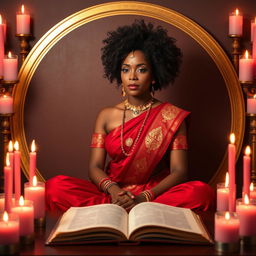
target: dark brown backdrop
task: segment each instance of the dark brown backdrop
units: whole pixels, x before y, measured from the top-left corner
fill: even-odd
[[[130,23],[137,17],[133,16],[117,16],[91,22],[73,31],[54,46],[40,64],[31,82],[25,107],[25,128],[28,144],[35,138],[39,147],[38,160],[38,167],[46,179],[58,174],[63,174],[86,178],[89,155],[89,143],[96,115],[102,107],[115,104],[121,100],[120,93],[117,89],[102,77],[103,71],[100,60],[100,48],[107,31],[114,29],[119,25]],[[183,50],[184,58],[181,73],[174,86],[155,94],[157,98],[169,101],[192,112],[189,130],[189,139],[190,147],[189,158],[191,178],[208,181],[218,167],[226,149],[226,143],[230,127],[230,107],[227,92],[222,78],[214,63],[204,50],[191,38],[182,32],[171,26],[153,19],[145,18],[145,20],[162,25],[168,29],[169,33],[177,39],[177,45]],[[210,33],[230,55],[231,41],[227,36],[228,32],[228,14],[238,6],[243,12],[245,17],[245,42],[249,40],[249,21],[256,12],[256,4],[255,0],[233,1],[224,1],[220,0],[212,1],[197,0],[161,1],[141,1],[161,5],[177,11],[195,21]],[[33,18],[33,32],[35,39],[31,44],[32,46],[54,25],[68,16],[84,8],[109,1],[58,0],[32,1],[22,1],[31,13]],[[0,0],[0,11],[8,21],[8,48],[18,52],[18,43],[14,36],[15,32],[15,13],[20,5],[21,1],[9,0]]]

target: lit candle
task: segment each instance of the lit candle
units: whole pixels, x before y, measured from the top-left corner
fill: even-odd
[[[6,94],[0,96],[0,113],[3,114],[8,114],[13,113],[13,97],[8,95],[4,95]]]
[[[256,114],[256,94],[252,97],[247,97],[247,113],[254,114]]]
[[[250,189],[249,191],[250,183],[250,173],[251,157],[250,158],[251,151],[250,146],[247,146],[245,150],[245,155],[243,157],[243,193],[249,195],[250,195]]]
[[[35,144],[35,140],[33,140],[31,146],[30,158],[29,175],[29,182],[32,187],[33,183],[33,177],[35,176],[36,164],[36,154],[35,150],[36,150]]]
[[[12,204],[12,192],[11,187],[12,189],[11,183],[12,185],[12,178],[11,180],[12,174],[11,175],[12,170],[10,165],[9,154],[10,153],[7,153],[6,158],[6,166],[4,168],[4,183],[5,201],[5,212],[6,210],[9,214],[11,212]]]
[[[19,216],[20,222],[20,236],[28,236],[33,235],[34,231],[34,213],[33,202],[32,202],[28,200],[24,200],[22,196],[21,196],[19,201],[16,203],[15,207],[12,208],[12,212],[17,214]]]
[[[229,175],[227,171],[226,176],[225,183],[221,183],[217,184],[217,211],[228,211],[229,207]]]
[[[13,186],[14,170],[14,160],[13,145],[12,140],[10,140],[8,146],[8,154],[10,166],[11,169],[10,174],[10,180],[11,180],[10,184],[10,188],[9,188],[11,192],[11,199],[13,196]]]
[[[18,72],[18,56],[16,55],[12,55],[10,51],[7,56],[6,54],[3,60],[3,76],[4,80],[9,81],[15,81],[17,80]]]
[[[256,200],[256,190],[253,184],[253,182],[251,182],[250,187],[250,199],[252,199]]]
[[[19,240],[19,219],[17,215],[15,214],[8,214],[6,211],[2,214],[0,214],[0,245],[13,245],[18,244]]]
[[[3,75],[3,66],[4,50],[4,26],[2,21],[2,17],[0,14],[0,77],[4,76]]]
[[[25,199],[33,201],[34,205],[34,218],[37,219],[44,218],[45,216],[45,184],[42,182],[37,182],[37,179],[34,175],[32,187],[29,182],[25,183],[24,194],[25,192]]]
[[[240,35],[241,37],[242,33],[243,21],[243,16],[240,14],[238,9],[236,9],[235,12],[231,13],[231,15],[229,17],[229,34],[232,35]]]
[[[240,58],[239,63],[239,80],[243,82],[248,82],[253,81],[254,69],[254,60],[249,55],[248,50],[246,50],[244,56]]]
[[[16,16],[16,27],[17,25],[16,33],[19,34],[30,34],[30,13],[29,15],[26,11],[25,13],[25,8],[23,4],[21,7],[21,12],[18,12]]]
[[[254,40],[254,29],[256,26],[256,16],[255,19],[251,21],[251,42],[255,41]]]
[[[237,243],[239,240],[239,221],[237,217],[236,213],[222,212],[217,212],[215,215],[215,240],[216,242],[225,243]]]
[[[237,202],[237,212],[240,222],[240,228],[239,232],[240,236],[244,237],[245,236],[255,236],[256,234],[256,202],[253,200],[249,200],[249,199],[246,193],[243,199],[238,199]]]
[[[235,139],[235,135],[233,132],[230,136],[230,142],[228,146],[228,163],[229,181],[229,210],[230,212],[234,212],[235,210],[235,202],[236,194],[235,175],[235,162],[236,152]]]
[[[14,174],[15,180],[14,178],[15,196],[15,200],[19,200],[21,193],[21,177],[20,162],[20,158],[21,154],[19,150],[19,144],[17,140],[14,144],[15,151],[14,152]]]

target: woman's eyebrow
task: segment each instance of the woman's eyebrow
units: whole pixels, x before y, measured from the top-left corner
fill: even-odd
[[[148,65],[144,63],[141,63],[136,65],[138,67],[139,66],[143,66],[143,65],[147,66]],[[121,65],[127,66],[131,66],[131,64],[122,63],[124,64]]]

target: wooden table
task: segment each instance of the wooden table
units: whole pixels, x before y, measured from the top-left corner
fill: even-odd
[[[112,244],[108,245],[104,244],[90,245],[82,245],[50,246],[45,246],[45,241],[57,220],[57,216],[47,216],[46,221],[47,221],[46,228],[41,230],[36,231],[35,236],[35,245],[26,246],[20,249],[20,255],[101,255],[148,255],[146,256],[155,255],[194,255],[224,255],[226,254],[220,254],[215,251],[214,246],[185,245],[163,244],[152,244],[130,245],[114,245]],[[214,213],[210,212],[200,214],[210,234],[213,234]],[[241,251],[237,253],[231,255],[256,255],[256,248],[245,251],[241,247]]]

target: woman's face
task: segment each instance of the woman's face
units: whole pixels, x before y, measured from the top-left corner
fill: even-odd
[[[128,54],[128,55],[125,59],[122,64],[121,71],[121,76],[122,84],[127,94],[133,96],[140,96],[147,95],[149,94],[151,89],[150,87],[153,79],[152,76],[152,72],[150,63],[147,61],[145,56],[143,52],[139,50],[137,50]]]

